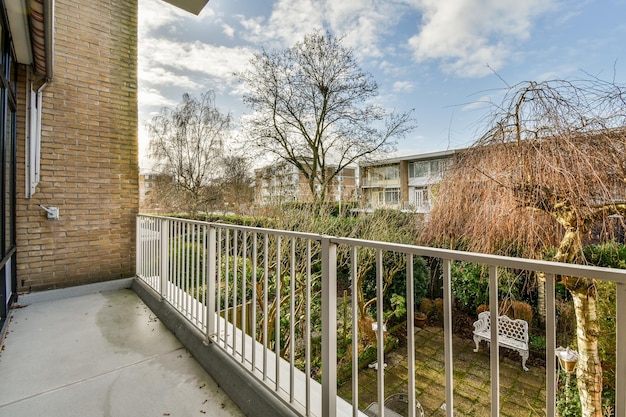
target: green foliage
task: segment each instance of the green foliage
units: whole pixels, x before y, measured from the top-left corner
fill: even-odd
[[[193,235],[187,242],[186,236],[181,236],[178,240],[170,242],[170,264],[177,265],[183,271],[187,271],[186,275],[180,278],[181,282],[179,284],[183,289],[197,299],[202,299],[204,291],[204,283],[202,280],[202,273],[204,266],[204,261],[203,263],[205,248],[193,241],[198,237]]]
[[[545,351],[546,345],[546,340],[545,336],[533,334],[531,332],[529,335],[529,348],[535,350],[541,351]]]
[[[389,302],[391,309],[385,312],[385,320],[391,317],[399,318],[403,317],[406,313],[406,300],[404,296],[395,293],[391,295]]]
[[[316,211],[327,214],[333,217],[353,217],[354,215],[351,210],[359,208],[359,202],[355,201],[344,201],[340,203],[334,202],[303,202],[296,201],[292,202],[286,202],[281,205],[281,211],[295,211],[314,212]]]
[[[451,269],[452,275],[452,292],[458,306],[464,310],[469,314],[474,315],[478,306],[485,304],[489,304],[489,271],[487,266],[483,265],[464,262],[454,262]],[[521,287],[523,284],[521,277],[514,274],[508,270],[498,269],[499,285],[498,284],[499,293],[499,301],[520,299]]]
[[[489,284],[488,271],[486,267],[482,265],[462,262],[456,262],[452,264],[452,292],[455,299],[469,314],[475,314],[476,309],[480,304],[489,304]]]
[[[566,380],[566,372],[559,370],[558,375],[559,389],[557,389],[557,399],[556,403],[557,413],[558,417],[578,417],[582,415],[580,398],[576,384],[575,376],[571,376],[571,379],[567,385]]]
[[[605,243],[585,246],[583,251],[586,261],[591,265],[602,267],[626,269],[626,245],[624,245],[614,241],[610,241]]]

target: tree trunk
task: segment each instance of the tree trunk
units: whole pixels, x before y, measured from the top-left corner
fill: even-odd
[[[537,274],[538,284],[537,282],[538,294],[538,298],[537,302],[538,304],[537,308],[539,313],[539,316],[541,323],[545,323],[546,315],[546,296],[545,291],[546,277],[545,273],[541,272]]]
[[[570,291],[574,302],[577,324],[578,361],[577,366],[577,383],[582,409],[582,417],[602,417],[602,370],[598,352],[599,323],[597,316],[595,289],[591,290]]]
[[[598,341],[600,330],[597,314],[596,304],[597,290],[592,280],[580,277],[563,277],[563,282],[573,298],[576,317],[578,353],[577,374],[577,385],[581,403],[582,417],[602,417],[602,368],[598,353]],[[572,222],[564,216],[556,219],[567,228],[555,257],[556,261],[574,263],[577,257],[582,251],[582,238],[588,231],[588,224],[583,222],[576,222],[577,227],[571,227]]]

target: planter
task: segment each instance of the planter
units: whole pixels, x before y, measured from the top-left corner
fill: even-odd
[[[416,327],[423,328],[425,325],[427,318],[426,316],[415,316],[414,319],[414,324]]]

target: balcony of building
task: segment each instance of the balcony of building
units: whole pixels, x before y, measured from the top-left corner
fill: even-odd
[[[241,411],[177,339],[131,289],[132,279],[128,279],[20,296],[19,302],[11,311],[8,330],[0,356],[0,415],[13,417],[54,416],[75,417],[98,416],[244,416]]]
[[[616,393],[626,392],[626,286],[626,271],[495,256],[414,246],[152,216],[137,217],[137,277],[124,284],[132,289],[40,302],[27,296],[17,301],[28,307],[15,309],[0,364],[0,374],[13,383],[0,390],[0,415],[43,415],[43,410],[61,410],[57,415],[205,415],[340,416],[420,416],[423,409],[426,416],[478,416],[555,415],[558,384],[557,346],[558,334],[555,306],[555,278],[561,275],[585,277],[616,283]],[[497,348],[497,337],[492,337],[491,349],[484,345],[475,353],[473,340],[452,333],[454,316],[451,286],[451,264],[457,260],[489,266],[490,322],[498,322],[498,274],[506,270],[541,272],[546,276],[545,362],[530,359],[527,373],[522,368],[521,358]],[[359,256],[366,251],[374,255],[377,297],[381,300],[388,254],[403,258],[407,281],[405,343],[392,347],[386,333],[352,324],[359,315],[356,297],[343,297],[337,286],[337,270],[348,270],[353,280],[359,274]],[[443,277],[442,326],[414,329],[413,267],[416,256],[439,260]],[[368,363],[359,363],[359,342],[368,336],[374,352]],[[626,417],[626,395],[615,395],[614,416]],[[368,324],[385,322],[383,307],[377,304]],[[375,361],[386,366],[369,366]]]

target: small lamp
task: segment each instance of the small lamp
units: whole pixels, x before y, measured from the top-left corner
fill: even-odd
[[[576,369],[578,358],[578,353],[570,348],[559,347],[554,351],[559,361],[559,365],[563,371],[569,374],[573,373]]]

